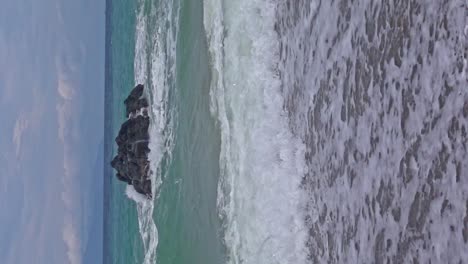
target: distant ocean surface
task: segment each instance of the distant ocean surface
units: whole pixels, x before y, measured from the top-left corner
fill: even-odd
[[[465,1],[395,1],[389,4],[370,0],[358,1],[190,0],[108,0],[106,9],[105,196],[105,263],[213,264],[404,263],[416,260],[422,263],[468,263],[468,159],[467,155],[468,105],[467,57],[468,41],[467,7]],[[154,201],[146,200],[115,177],[108,163],[116,153],[115,137],[125,117],[123,102],[132,88],[140,83],[147,87],[145,96],[151,101],[150,152]]]

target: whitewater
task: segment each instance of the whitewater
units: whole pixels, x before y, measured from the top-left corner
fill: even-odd
[[[306,263],[307,259],[306,240],[307,230],[304,225],[305,198],[300,187],[301,180],[306,170],[304,156],[305,146],[301,140],[295,137],[289,129],[287,112],[283,109],[284,101],[281,91],[280,78],[277,66],[279,59],[279,42],[274,28],[276,11],[276,3],[271,1],[226,1],[204,0],[204,24],[208,40],[212,71],[211,94],[211,105],[212,113],[218,121],[221,130],[220,177],[218,193],[218,209],[224,225],[224,242],[227,248],[229,263]]]
[[[170,160],[174,141],[173,134],[175,114],[175,110],[170,108],[168,104],[169,90],[174,89],[173,85],[175,76],[176,44],[178,21],[177,1],[166,1],[159,3],[151,2],[150,13],[143,0],[139,0],[136,19],[135,42],[134,74],[135,84],[143,84],[151,89],[145,89],[145,96],[150,100],[150,126],[149,130],[150,138],[149,147],[151,151],[149,157],[152,174],[151,176],[153,200],[149,200],[137,193],[131,185],[127,186],[126,195],[136,203],[138,218],[139,229],[144,248],[144,264],[155,263],[157,258],[156,251],[158,244],[158,231],[153,216],[155,205],[164,176],[161,166],[163,159]],[[169,24],[170,31],[166,33],[166,23]]]

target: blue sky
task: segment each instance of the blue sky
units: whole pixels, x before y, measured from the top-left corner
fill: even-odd
[[[102,154],[104,102],[104,44],[105,2],[89,0],[3,0],[0,9],[0,212],[0,261],[6,264],[41,263],[99,263],[102,257]]]

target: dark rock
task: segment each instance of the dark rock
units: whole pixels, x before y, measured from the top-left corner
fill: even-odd
[[[143,94],[144,87],[142,84],[138,84],[131,92],[130,94],[124,102],[126,106],[126,114],[128,118],[131,114],[136,114],[140,109],[145,108],[149,106],[148,102],[146,98],[141,98]]]
[[[133,186],[137,192],[147,196],[148,198],[152,198],[150,175],[152,173],[150,169],[148,157],[150,150],[148,146],[149,142],[149,133],[148,133],[150,121],[146,107],[149,105],[147,99],[143,97],[144,86],[139,84],[132,90],[130,94],[124,102],[126,106],[126,112],[128,119],[123,123],[115,140],[118,146],[118,153],[111,162],[111,166],[117,171],[116,176],[119,180]]]

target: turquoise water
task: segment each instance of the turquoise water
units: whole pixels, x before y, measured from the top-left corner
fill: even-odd
[[[165,90],[167,104],[162,106],[166,113],[156,112],[168,122],[177,123],[160,135],[168,137],[162,144],[171,150],[162,155],[161,161],[157,170],[162,182],[158,189],[161,195],[156,199],[153,215],[158,231],[158,246],[156,254],[158,263],[224,263],[224,257],[221,236],[221,227],[216,208],[217,186],[219,171],[220,134],[210,113],[210,81],[206,38],[203,32],[202,6],[201,1],[189,1],[173,2],[174,13],[173,20],[178,19],[175,13],[178,9],[179,34],[161,31],[161,17],[166,16],[164,6],[168,3],[150,2],[112,1],[112,14],[111,55],[112,85],[112,133],[111,140],[115,136],[124,117],[124,108],[122,103],[138,77],[138,70],[147,73],[142,78],[147,87],[155,87],[148,96],[154,101],[158,93],[157,89]],[[109,228],[109,248],[111,263],[143,263],[147,254],[146,262],[151,263],[156,259],[152,254],[148,254],[152,249],[141,241],[143,231],[139,229],[138,205],[126,195],[126,186],[109,175],[111,182],[108,216]],[[172,61],[169,51],[172,47],[166,42],[159,42],[150,36],[156,36],[167,39],[178,36],[176,46],[177,60]],[[139,19],[145,19],[144,44],[138,44],[137,28]],[[150,62],[138,65],[138,58],[135,54],[136,45],[144,45],[145,53],[142,57]],[[174,72],[170,70],[172,62],[176,62]],[[164,77],[157,76],[161,67]],[[157,60],[162,58],[163,65]],[[137,69],[139,65],[145,69]]]
[[[134,39],[133,37],[135,18],[134,12],[127,12],[135,8],[135,4],[130,1],[114,1],[110,11],[112,15],[111,19],[112,23],[111,45],[107,44],[108,53],[112,59],[112,64],[107,66],[111,72],[106,77],[112,80],[105,80],[112,85],[111,100],[106,97],[106,101],[110,102],[106,107],[110,109],[110,115],[106,113],[106,121],[109,125],[106,130],[106,141],[110,141],[112,144],[110,148],[106,149],[106,159],[110,160],[115,153],[116,147],[113,140],[124,118],[124,104],[118,103],[123,101],[134,84],[133,75]],[[135,203],[124,196],[125,185],[116,180],[113,176],[113,171],[109,170],[106,176],[106,180],[109,180],[107,198],[109,201],[108,209],[105,216],[106,220],[105,224],[107,229],[107,249],[108,253],[106,263],[140,263],[143,255],[142,244],[138,229],[138,221],[135,215]]]

